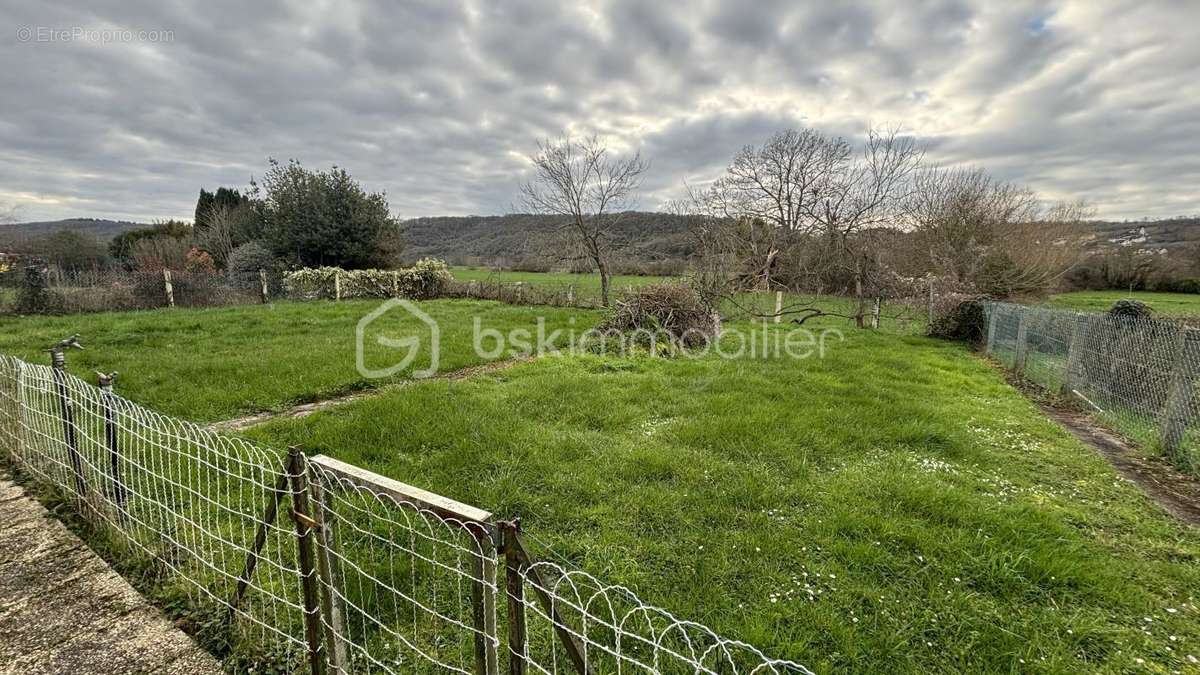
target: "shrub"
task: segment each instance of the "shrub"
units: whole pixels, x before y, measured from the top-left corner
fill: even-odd
[[[1146,304],[1137,300],[1129,299],[1123,299],[1116,302],[1108,311],[1109,316],[1133,319],[1148,319],[1153,317],[1153,310]]]
[[[934,304],[933,320],[927,328],[927,334],[933,337],[968,342],[977,344],[982,342],[986,333],[987,320],[984,304],[988,297],[957,293],[940,296]]]
[[[720,330],[720,318],[714,309],[702,300],[699,294],[690,286],[666,283],[643,286],[626,293],[618,301],[614,310],[598,327],[598,331],[643,332],[651,334],[668,336],[672,342],[687,347],[695,347],[705,345],[717,336]]]
[[[267,270],[269,291],[273,296],[282,290],[282,281],[278,262],[272,253],[260,242],[251,241],[234,248],[228,257],[226,272],[230,285],[239,290],[248,291],[261,291],[260,270]]]
[[[396,270],[344,270],[334,267],[305,268],[288,273],[285,278],[285,286],[289,294],[305,298],[337,298],[339,285],[341,298],[372,298],[402,297],[414,299],[429,299],[444,296],[453,279],[444,261],[429,259],[420,259],[413,267]]]

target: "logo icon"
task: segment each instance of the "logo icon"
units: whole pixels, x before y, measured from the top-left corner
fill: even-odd
[[[389,337],[385,335],[375,335],[374,344],[391,349],[404,349],[408,351],[400,361],[381,369],[369,368],[366,363],[367,333],[370,326],[380,318],[399,308],[428,327],[429,337],[429,354],[430,362],[428,368],[413,371],[409,374],[416,379],[428,378],[436,374],[438,369],[440,350],[440,331],[436,321],[408,299],[394,298],[383,303],[377,308],[360,319],[356,327],[356,367],[359,373],[369,379],[390,377],[409,367],[422,352],[422,336],[418,334],[401,337]]]

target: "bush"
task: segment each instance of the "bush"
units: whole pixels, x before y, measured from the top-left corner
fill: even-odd
[[[1148,319],[1153,317],[1153,310],[1146,304],[1137,300],[1129,299],[1123,299],[1116,302],[1107,312],[1109,316],[1133,319]]]
[[[239,290],[261,292],[260,270],[266,270],[268,274],[268,290],[274,296],[282,291],[282,279],[278,262],[272,253],[261,242],[251,241],[234,248],[228,258],[226,272],[230,285]]]
[[[982,342],[986,334],[987,320],[984,304],[988,297],[963,294],[948,294],[938,298],[934,306],[933,320],[927,328],[927,334],[934,337],[978,344]]]
[[[666,283],[643,286],[625,294],[617,301],[615,309],[598,327],[598,331],[643,332],[649,334],[669,336],[671,342],[687,347],[696,347],[706,345],[717,336],[720,330],[720,319],[715,310],[701,299],[700,295],[690,286]]]
[[[340,298],[377,298],[400,297],[415,299],[430,299],[444,296],[453,279],[443,260],[421,259],[413,267],[396,270],[344,270],[334,267],[306,268],[287,273],[284,283],[288,294],[304,298],[336,298],[340,286]]]

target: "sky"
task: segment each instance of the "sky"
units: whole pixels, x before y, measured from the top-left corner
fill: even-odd
[[[520,210],[517,190],[540,138],[597,133],[619,154],[638,151],[650,162],[636,206],[650,210],[718,176],[741,146],[761,143],[777,130],[807,126],[855,141],[873,126],[900,126],[925,146],[930,163],[975,166],[1034,189],[1047,200],[1085,199],[1108,220],[1200,214],[1200,1],[1027,1],[817,2],[762,0],[633,1],[427,0],[281,0],[181,2],[154,0],[0,1],[0,208],[16,206],[21,220],[91,217],[144,221],[191,217],[199,188],[242,187],[266,169],[268,158],[297,159],[310,168],[345,167],[371,191],[385,191],[397,216],[496,214]]]

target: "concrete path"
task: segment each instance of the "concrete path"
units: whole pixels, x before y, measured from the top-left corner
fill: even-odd
[[[199,675],[221,672],[220,664],[154,608],[79,539],[0,470],[0,674],[67,673],[173,673]]]

